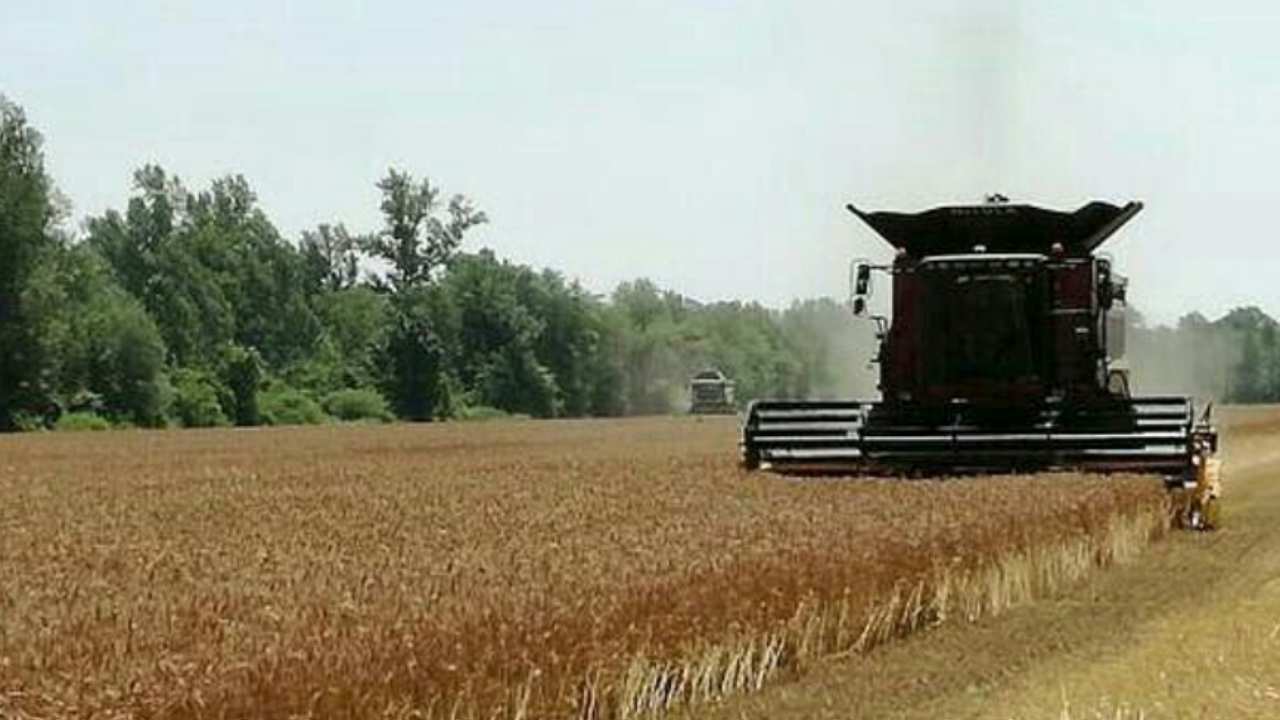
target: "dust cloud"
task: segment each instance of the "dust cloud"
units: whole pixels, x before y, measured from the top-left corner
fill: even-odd
[[[874,400],[879,398],[878,381],[879,366],[875,361],[878,350],[875,325],[870,318],[856,317],[847,308],[841,307],[841,312],[824,315],[816,329],[823,341],[827,354],[825,363],[829,373],[823,386],[816,388],[820,397],[828,399],[847,399]]]
[[[1134,395],[1184,395],[1193,397],[1202,402],[1219,401],[1230,395],[1234,370],[1241,361],[1241,343],[1234,333],[1215,326],[1196,315],[1186,317],[1175,327],[1145,325],[1136,312],[1129,312],[1127,347],[1124,357],[1116,365],[1130,370],[1130,384]]]

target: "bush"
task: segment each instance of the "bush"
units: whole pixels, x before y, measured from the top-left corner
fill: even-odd
[[[285,385],[277,385],[266,391],[259,393],[257,403],[262,421],[269,425],[295,425],[322,424],[330,420],[321,407],[314,399],[303,392]]]
[[[137,425],[156,427],[163,426],[168,399],[163,374],[166,349],[155,323],[140,303],[120,292],[109,303],[104,299],[90,311],[90,355],[91,386],[100,396],[106,411],[116,420],[125,420]]]
[[[323,407],[328,414],[342,421],[375,420],[389,423],[393,418],[386,400],[379,392],[369,389],[346,389],[332,392],[324,398]]]
[[[47,429],[44,419],[39,415],[20,410],[14,413],[13,420],[14,428],[21,432],[38,432]]]
[[[55,424],[54,428],[58,431],[102,431],[109,430],[113,427],[108,420],[92,412],[73,412],[62,415]]]
[[[236,426],[252,426],[260,424],[263,420],[258,400],[259,392],[263,377],[263,362],[257,350],[233,344],[224,348],[222,362],[222,378],[231,395],[230,410]]]
[[[217,382],[207,373],[186,369],[175,372],[173,380],[173,400],[171,408],[175,418],[185,427],[208,427],[225,426],[230,424],[219,402],[219,388]]]

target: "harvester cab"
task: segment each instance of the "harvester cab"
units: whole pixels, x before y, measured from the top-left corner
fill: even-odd
[[[1118,206],[1095,201],[1071,213],[1013,204],[998,196],[983,205],[942,207],[919,213],[865,212],[851,205],[847,207],[896,250],[890,265],[856,261],[850,269],[850,305],[855,315],[868,317],[876,274],[892,278],[891,317],[869,315],[879,328],[880,401],[756,400],[748,409],[741,442],[744,465],[790,472],[850,472],[912,476],[1052,470],[1155,473],[1188,498],[1184,512],[1190,525],[1210,525],[1218,490],[1217,435],[1207,414],[1198,418],[1191,398],[1170,396],[1133,397],[1127,369],[1122,366],[1127,282],[1096,249],[1143,209],[1139,202]]]

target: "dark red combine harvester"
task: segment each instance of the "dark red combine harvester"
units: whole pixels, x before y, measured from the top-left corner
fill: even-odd
[[[1149,473],[1162,475],[1170,487],[1190,490],[1187,523],[1198,527],[1211,522],[1218,489],[1217,436],[1207,412],[1198,420],[1192,400],[1186,397],[1132,397],[1127,373],[1111,364],[1123,354],[1125,279],[1114,273],[1109,259],[1095,254],[1099,247],[1143,208],[1136,201],[1122,207],[1095,201],[1074,212],[1058,212],[996,199],[979,206],[943,207],[916,214],[851,210],[897,250],[891,266],[856,263],[851,274],[853,312],[865,316],[874,271],[893,276],[892,321],[878,316],[881,401],[757,400],[748,408],[741,443],[744,466],[790,472],[850,472],[915,476],[1054,470]]]

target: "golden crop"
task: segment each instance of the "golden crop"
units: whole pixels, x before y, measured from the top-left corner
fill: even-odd
[[[750,689],[828,652],[864,649],[893,635],[955,615],[974,617],[1052,588],[1144,541],[1163,527],[1164,499],[1158,482],[1142,478],[1009,477],[937,482],[799,481],[737,470],[732,422],[676,419],[50,435],[0,438],[0,716],[72,717],[620,717]]]

